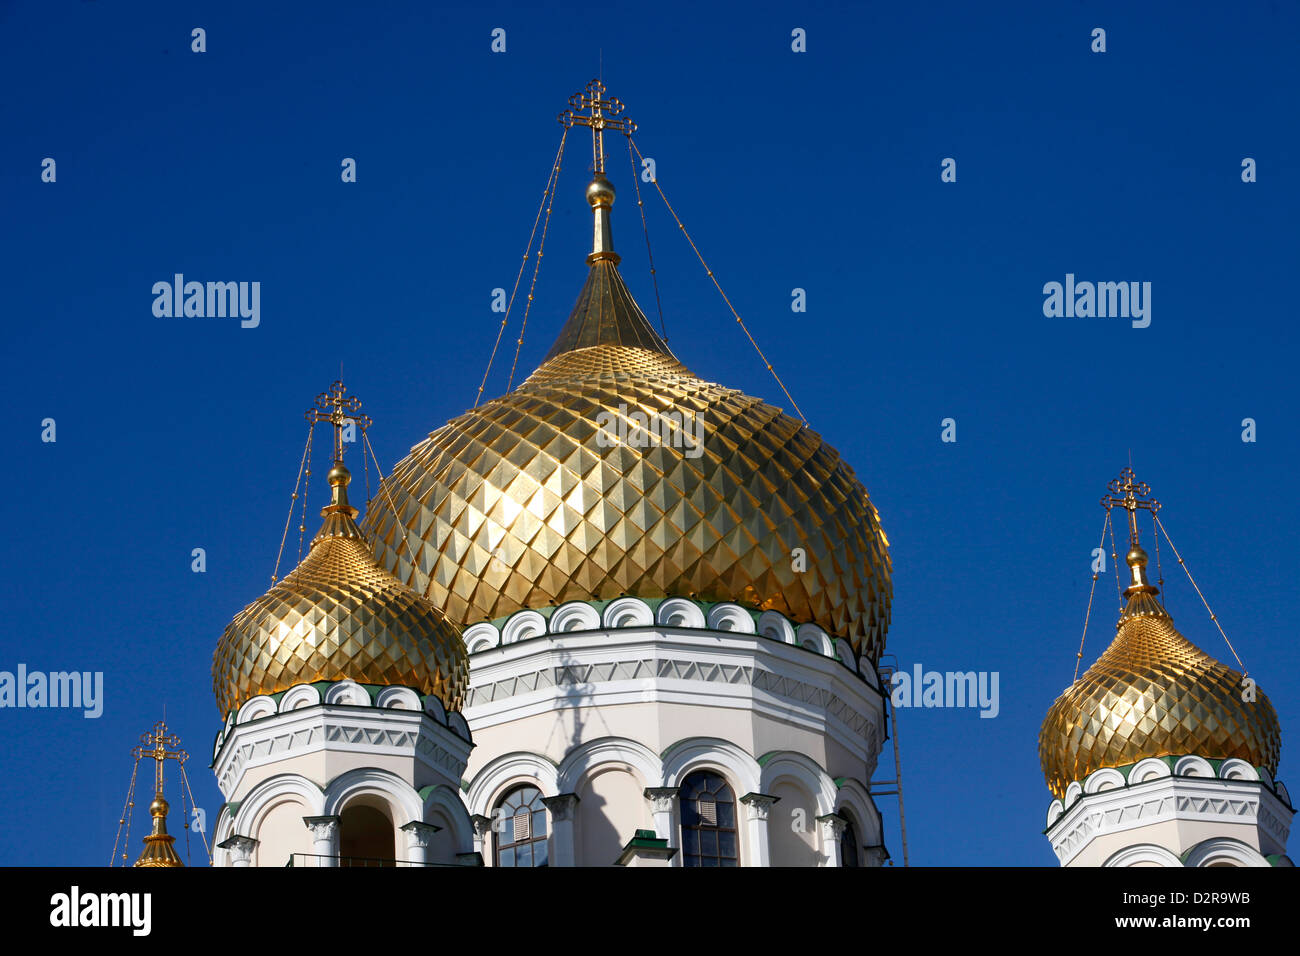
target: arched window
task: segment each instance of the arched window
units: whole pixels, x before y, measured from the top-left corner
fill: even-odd
[[[687,867],[738,867],[738,847],[736,802],[733,790],[719,773],[704,770],[692,773],[685,778],[680,789],[683,864]]]
[[[494,835],[496,865],[506,867],[543,867],[548,865],[547,815],[540,791],[532,785],[522,785],[509,791],[498,804],[493,815],[492,827]]]
[[[858,839],[853,823],[847,816],[841,815],[845,822],[840,838],[840,847],[841,867],[860,867]]]

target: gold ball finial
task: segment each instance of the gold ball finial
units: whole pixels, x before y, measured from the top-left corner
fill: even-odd
[[[1134,543],[1131,547],[1126,556],[1126,562],[1130,568],[1145,567],[1148,563],[1148,554],[1139,544]]]
[[[166,817],[169,809],[169,804],[159,792],[150,804],[149,811],[152,817],[157,818],[162,817]]]
[[[328,482],[331,487],[347,487],[351,479],[351,474],[341,461],[335,463],[328,473],[327,478]]]
[[[611,208],[615,198],[615,191],[613,185],[605,176],[603,172],[596,172],[591,182],[586,189],[586,199],[593,208]]]

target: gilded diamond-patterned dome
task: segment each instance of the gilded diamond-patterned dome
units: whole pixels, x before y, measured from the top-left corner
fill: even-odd
[[[449,710],[459,710],[468,682],[468,660],[459,632],[432,604],[380,567],[354,520],[357,513],[347,502],[348,471],[337,463],[328,476],[334,492],[334,502],[322,510],[325,523],[299,566],[244,610],[227,626],[214,653],[213,688],[221,714],[225,715],[256,695],[280,692],[296,684],[347,679],[366,684],[409,686],[437,696]]]
[[[1101,656],[1051,707],[1040,730],[1039,751],[1044,776],[1053,795],[1063,797],[1068,786],[1101,768],[1129,766],[1147,757],[1195,755],[1210,759],[1240,758],[1275,775],[1280,754],[1280,728],[1276,712],[1267,697],[1256,687],[1252,700],[1243,700],[1243,676],[1200,650],[1179,633],[1143,573],[1148,555],[1135,543],[1127,558],[1134,577],[1114,641]]]
[[[778,610],[798,622],[815,622],[874,658],[884,646],[892,591],[888,544],[868,493],[833,447],[806,425],[758,399],[696,377],[676,359],[632,298],[618,271],[608,232],[613,189],[599,174],[587,195],[596,213],[596,241],[587,281],[564,328],[543,364],[517,389],[451,420],[413,448],[375,493],[366,516],[380,562],[461,625],[567,601],[674,595]]]

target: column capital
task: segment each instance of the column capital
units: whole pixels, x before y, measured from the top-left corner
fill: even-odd
[[[492,828],[492,821],[491,817],[480,814],[475,814],[471,816],[471,822],[476,836],[481,839],[491,832]]]
[[[643,793],[647,800],[651,802],[653,812],[658,813],[670,812],[680,792],[680,788],[674,787],[661,787],[659,788],[646,788]]]
[[[310,831],[314,841],[331,840],[336,833],[340,817],[335,816],[306,816],[302,818],[304,823]]]
[[[548,797],[543,797],[542,801],[550,813],[553,821],[562,822],[570,820],[580,798],[574,793],[566,793]]]
[[[227,851],[231,854],[232,864],[236,866],[245,865],[250,861],[254,850],[261,842],[254,838],[236,834],[216,846]]]
[[[746,805],[750,819],[764,821],[768,819],[771,808],[781,798],[771,795],[751,792],[740,797],[740,802]]]
[[[829,838],[838,840],[847,826],[847,821],[842,817],[836,814],[819,815],[816,819],[822,826],[824,832]]]
[[[407,834],[407,843],[408,849],[421,848],[427,848],[432,838],[441,828],[435,825],[419,821],[411,821],[398,828]]]

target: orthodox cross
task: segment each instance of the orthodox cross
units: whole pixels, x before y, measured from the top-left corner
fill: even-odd
[[[594,172],[603,174],[605,158],[603,146],[603,131],[607,129],[624,133],[628,136],[637,129],[636,124],[622,114],[625,106],[616,97],[605,98],[606,88],[600,79],[592,79],[583,90],[569,97],[570,108],[559,115],[559,122],[567,128],[579,125],[590,127],[592,131]]]
[[[1101,504],[1109,511],[1115,506],[1123,507],[1128,513],[1130,543],[1136,545],[1138,541],[1137,521],[1136,514],[1139,509],[1149,510],[1153,515],[1160,510],[1161,505],[1157,500],[1150,498],[1151,490],[1147,483],[1137,481],[1132,466],[1124,468],[1118,478],[1110,481],[1108,487],[1111,493],[1101,499]]]
[[[159,720],[150,731],[140,736],[141,745],[133,749],[132,754],[137,761],[148,756],[155,761],[155,794],[163,793],[163,768],[165,759],[175,759],[182,765],[188,757],[188,753],[180,749],[180,739],[177,735],[168,733],[165,722]]]
[[[334,381],[328,391],[318,395],[313,406],[306,413],[306,420],[312,425],[327,422],[334,427],[334,460],[340,464],[343,460],[343,433],[346,425],[353,424],[364,432],[372,423],[372,418],[359,412],[363,404],[356,395],[348,396],[346,388],[341,381]]]

